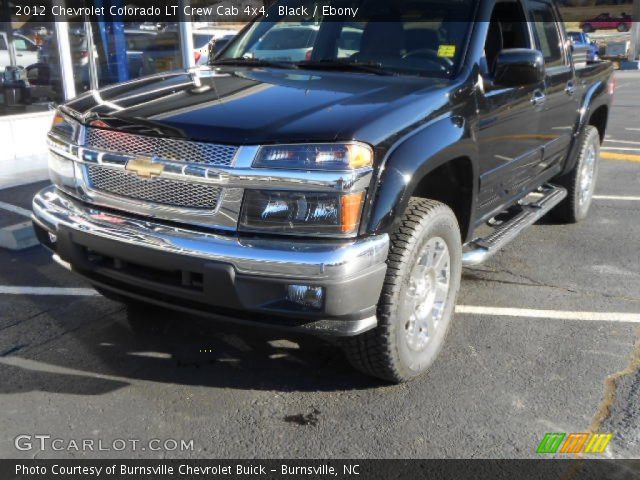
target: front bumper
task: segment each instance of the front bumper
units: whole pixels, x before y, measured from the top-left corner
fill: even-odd
[[[37,194],[33,201],[33,218],[37,234],[43,244],[52,250],[60,261],[99,287],[116,294],[218,319],[255,326],[273,327],[313,334],[346,336],[359,334],[374,327],[377,323],[375,312],[385,275],[389,238],[385,235],[336,242],[330,241],[253,238],[218,234],[153,222],[84,204],[60,192],[54,187],[48,187]],[[288,285],[305,285],[324,288],[324,299],[320,308],[303,307],[287,298]]]

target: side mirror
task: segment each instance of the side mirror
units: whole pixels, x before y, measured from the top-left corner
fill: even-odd
[[[545,74],[544,58],[539,50],[527,49],[505,49],[500,51],[496,59],[494,71],[494,86],[513,87],[537,84],[544,80]]]

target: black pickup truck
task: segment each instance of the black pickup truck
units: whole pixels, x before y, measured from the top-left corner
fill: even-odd
[[[404,0],[398,1],[366,0],[358,2],[364,13],[380,8],[379,14],[360,21],[317,18],[298,23],[278,14],[277,6],[250,24],[206,67],[142,78],[83,94],[59,108],[49,135],[51,185],[33,199],[33,217],[39,238],[60,264],[83,276],[103,294],[127,303],[131,317],[152,316],[148,303],[238,324],[247,329],[271,327],[292,335],[313,334],[336,340],[357,369],[393,382],[407,381],[425,371],[434,361],[451,326],[463,266],[481,263],[549,211],[561,222],[577,222],[587,216],[598,171],[599,145],[604,138],[614,85],[610,63],[597,63],[578,70],[573,64],[571,48],[556,6],[548,0]]]

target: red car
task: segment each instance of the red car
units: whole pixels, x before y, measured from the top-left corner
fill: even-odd
[[[612,16],[608,13],[604,13],[590,19],[581,22],[580,26],[583,32],[587,33],[603,29],[615,29],[620,32],[626,32],[630,30],[632,21],[631,16],[624,13],[617,17]]]

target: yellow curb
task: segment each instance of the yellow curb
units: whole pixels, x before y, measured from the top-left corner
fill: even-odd
[[[600,153],[600,157],[604,159],[613,160],[618,160],[634,162],[640,162],[640,155],[618,153],[602,151]]]

